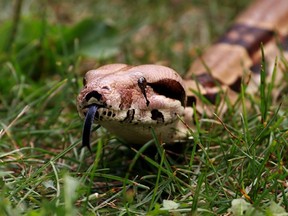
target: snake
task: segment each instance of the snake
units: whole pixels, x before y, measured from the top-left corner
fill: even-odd
[[[245,82],[245,76],[247,80],[247,91],[256,92],[259,87],[261,64],[261,44],[264,46],[266,62],[273,62],[268,65],[267,80],[271,75],[276,55],[287,60],[288,40],[288,0],[256,0],[250,6],[237,16],[231,27],[209,48],[197,59],[193,61],[187,73],[182,78],[176,71],[169,67],[154,64],[138,65],[129,65],[122,63],[110,64],[88,71],[83,79],[83,87],[77,98],[77,107],[80,117],[85,118],[82,136],[82,147],[88,147],[91,151],[90,142],[91,130],[93,123],[100,125],[116,136],[128,143],[142,145],[157,136],[162,143],[174,143],[188,138],[189,134],[189,128],[193,128],[195,122],[193,118],[194,114],[213,113],[218,100],[223,94],[232,104],[236,101],[241,89],[241,83]],[[281,70],[277,79],[281,81],[284,72],[282,63],[276,65]],[[224,113],[226,107],[222,104]],[[204,104],[204,100],[210,102]]]

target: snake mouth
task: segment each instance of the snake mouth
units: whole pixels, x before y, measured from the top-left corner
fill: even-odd
[[[101,106],[96,104],[92,104],[86,107],[88,108],[88,109],[86,114],[83,128],[82,135],[82,144],[81,148],[86,147],[88,148],[91,153],[90,138],[91,134],[92,126],[95,116],[95,115],[97,111]]]

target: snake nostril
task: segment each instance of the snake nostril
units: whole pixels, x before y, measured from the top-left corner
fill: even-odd
[[[103,86],[102,89],[109,90],[111,89],[107,86]]]
[[[96,91],[92,91],[88,93],[85,97],[86,101],[89,101],[92,97],[98,100],[99,101],[102,97],[102,95]]]

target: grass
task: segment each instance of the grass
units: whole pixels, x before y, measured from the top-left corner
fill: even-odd
[[[287,92],[283,91],[281,101],[272,103],[271,93],[277,86],[267,83],[263,79],[259,96],[250,95],[245,92],[245,85],[235,107],[228,104],[229,108],[225,117],[209,119],[196,117],[196,129],[193,133],[194,140],[186,143],[183,152],[175,157],[156,140],[147,143],[137,150],[100,128],[99,133],[93,132],[92,155],[85,149],[80,151],[82,126],[83,122],[78,116],[76,108],[76,97],[82,86],[83,73],[102,64],[114,62],[123,62],[138,64],[161,62],[174,68],[183,74],[196,56],[195,48],[203,49],[220,35],[231,22],[236,13],[242,10],[249,1],[230,2],[226,0],[207,2],[198,1],[177,3],[177,1],[152,1],[143,0],[135,2],[103,1],[81,3],[44,1],[40,4],[36,1],[23,1],[19,11],[10,1],[3,1],[1,7],[11,12],[0,14],[0,59],[1,69],[0,90],[0,177],[0,215],[180,215],[218,215],[227,213],[228,209],[232,208],[236,215],[241,215],[239,208],[245,208],[247,215],[273,215],[277,211],[281,212],[288,211],[287,162],[288,149]],[[153,145],[157,147],[154,153],[147,154],[147,149]],[[251,102],[251,108],[246,110],[245,101]],[[287,61],[279,58],[278,62],[283,62],[287,69]],[[288,85],[288,76],[283,81],[283,86]]]

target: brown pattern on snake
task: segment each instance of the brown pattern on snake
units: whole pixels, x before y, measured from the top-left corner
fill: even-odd
[[[125,97],[121,97],[121,101],[119,106],[119,110],[120,108],[121,110],[130,108],[133,100],[132,97],[132,92],[127,90],[128,89],[123,89],[121,92],[122,95],[125,95]]]
[[[220,81],[219,81],[214,78],[209,74],[207,73],[208,72],[204,73],[195,77],[195,78],[203,87],[208,88],[212,88],[217,86],[217,82],[220,83]],[[229,86],[232,90],[236,92],[240,92],[241,88],[241,78],[239,77],[234,83]],[[209,98],[211,98],[210,96]]]
[[[239,45],[245,48],[247,51],[250,57],[252,57],[255,52],[258,51],[261,43],[265,44],[272,39],[274,35],[274,31],[271,30],[258,28],[254,26],[252,26],[241,24],[235,24],[229,29],[227,33],[218,40],[218,43],[224,43],[234,45]]]
[[[195,77],[196,80],[202,85],[204,86],[202,87],[211,88],[212,88],[216,86],[216,82],[215,78],[214,78],[207,72],[204,73],[199,75]]]
[[[259,51],[259,48],[261,43],[265,44],[271,40],[272,40],[274,35],[274,31],[265,29],[263,29],[252,26],[241,24],[234,24],[228,31],[228,32],[221,37],[217,42],[218,43],[242,46],[247,52],[251,58],[255,52]],[[213,78],[208,72],[204,72],[196,77],[196,80],[202,85],[206,88],[212,88],[218,85],[216,83],[223,83],[215,78]],[[241,77],[238,77],[229,87],[236,92],[240,92],[241,88]],[[257,67],[257,63],[259,64],[258,58],[256,63],[255,61],[251,68],[253,73],[260,73],[259,67]],[[207,94],[207,99],[214,104],[215,102],[215,97]],[[231,67],[231,73],[233,73],[233,69]]]
[[[218,93],[208,93],[203,95],[211,104],[215,105],[217,101]]]

